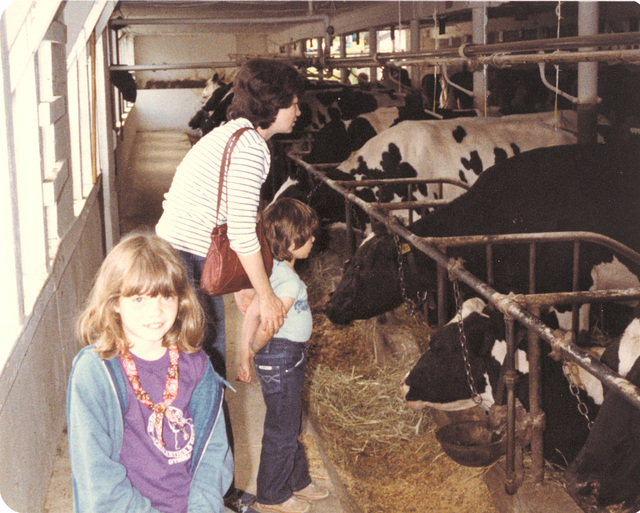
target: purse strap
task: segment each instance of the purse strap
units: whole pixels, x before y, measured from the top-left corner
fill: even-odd
[[[224,149],[221,160],[221,165],[219,175],[219,182],[216,215],[216,227],[218,224],[218,219],[219,211],[223,189],[224,179],[230,163],[232,153],[241,135],[248,130],[254,130],[254,127],[242,127],[232,134],[228,140]]]

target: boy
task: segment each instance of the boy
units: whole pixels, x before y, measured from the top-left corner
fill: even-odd
[[[266,406],[266,413],[260,463],[257,479],[257,508],[264,512],[289,513],[303,513],[311,509],[307,500],[318,500],[328,496],[329,490],[311,482],[304,448],[298,439],[302,426],[302,390],[307,361],[306,350],[312,329],[312,316],[308,304],[306,286],[294,270],[295,262],[308,257],[315,239],[313,234],[318,225],[317,215],[308,205],[291,198],[284,198],[277,201],[263,213],[264,232],[274,258],[274,265],[270,281],[272,287],[287,309],[287,316],[283,325],[272,339],[260,326],[261,322],[258,302],[254,299],[246,312],[241,333],[238,380],[249,383],[251,379],[251,359],[253,358]]]

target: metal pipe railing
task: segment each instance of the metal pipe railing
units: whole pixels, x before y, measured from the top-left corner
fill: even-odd
[[[515,372],[511,372],[514,364],[513,335],[513,322],[517,321],[528,329],[529,359],[529,392],[531,427],[532,477],[533,483],[542,483],[544,476],[543,440],[545,415],[541,405],[541,358],[539,340],[543,339],[551,346],[553,354],[575,363],[596,377],[608,388],[615,390],[635,407],[640,409],[640,389],[613,371],[573,343],[573,335],[569,332],[553,330],[540,320],[541,305],[556,304],[555,300],[558,295],[566,302],[595,301],[640,298],[640,288],[621,291],[596,291],[517,296],[501,294],[460,265],[435,246],[444,240],[455,246],[472,242],[486,244],[488,248],[497,243],[509,243],[508,238],[516,239],[520,243],[530,243],[530,264],[535,265],[535,243],[531,239],[541,242],[567,240],[567,234],[522,234],[435,238],[418,237],[401,225],[353,194],[336,182],[326,177],[312,166],[290,154],[293,159],[313,176],[344,196],[347,202],[353,202],[371,216],[386,224],[389,230],[406,240],[438,264],[438,290],[445,290],[445,272],[462,281],[493,304],[505,317],[508,344],[510,348],[505,363],[508,367],[505,374],[508,398],[507,405],[507,444],[505,490],[510,494],[515,494],[521,483],[516,473],[515,462],[517,455],[515,443]],[[581,240],[574,242],[574,248],[584,241],[601,243],[640,263],[640,254],[607,237],[587,232],[570,232]],[[575,259],[579,257],[579,251],[574,250],[574,270],[577,266]],[[535,291],[535,280],[530,279],[530,288]],[[492,250],[487,249],[487,256],[492,255]],[[527,310],[521,306],[522,300],[527,306]],[[574,271],[574,290],[577,281]]]
[[[549,344],[556,351],[598,377],[606,387],[615,389],[636,407],[640,409],[640,389],[626,380],[571,342],[571,333],[559,333],[551,329],[538,318],[522,308],[513,296],[500,293],[479,279],[461,266],[452,266],[449,258],[441,251],[432,245],[437,239],[422,238],[414,234],[396,221],[390,219],[383,213],[372,207],[366,202],[325,176],[311,165],[290,154],[291,158],[313,176],[344,196],[363,210],[370,216],[385,224],[389,230],[403,238],[438,264],[495,305],[503,314],[511,316],[527,328],[532,330]],[[584,234],[586,240],[594,235],[596,240],[600,238],[597,234],[588,234],[584,232],[574,232]],[[625,247],[613,241],[612,247],[621,249]],[[549,239],[545,234],[535,234],[542,239]],[[626,254],[639,254],[627,248]],[[484,236],[489,239],[501,236]]]
[[[608,50],[594,50],[592,48],[618,46],[640,46],[640,31],[627,33],[603,34],[562,38],[542,39],[483,45],[469,44],[424,52],[393,52],[370,55],[342,57],[318,56],[288,56],[272,55],[271,58],[288,62],[296,66],[322,68],[401,66],[416,64],[429,65],[462,65],[466,63],[472,68],[486,65],[500,67],[516,64],[547,63],[558,64],[570,62],[636,62],[640,61],[640,50],[628,49]],[[179,69],[193,69],[237,67],[253,56],[245,55],[226,61],[168,64],[133,65],[113,64],[109,66],[109,70],[128,70],[133,71]],[[117,30],[137,20],[111,20],[110,27]],[[176,20],[161,21],[175,24]],[[582,48],[589,50],[577,52],[573,51]],[[552,51],[552,53],[538,53],[543,51]],[[523,55],[518,52],[532,52]],[[207,23],[207,19],[197,23]]]

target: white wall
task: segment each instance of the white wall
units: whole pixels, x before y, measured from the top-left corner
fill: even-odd
[[[236,39],[234,34],[215,33],[207,35],[199,35],[183,34],[179,36],[164,35],[150,36],[135,36],[134,40],[135,62],[130,64],[142,65],[170,63],[203,63],[221,61],[229,61],[236,52]],[[191,79],[207,79],[211,77],[211,69],[180,70],[136,71],[136,80],[140,83],[144,84],[148,81]]]
[[[135,106],[137,118],[137,130],[142,131],[172,130],[183,131],[188,131],[188,123],[191,118],[202,106],[200,89],[144,89],[138,91]]]
[[[0,425],[0,501],[16,512],[38,512],[43,510],[59,438],[65,424],[66,386],[72,360],[79,348],[75,335],[75,321],[106,250],[105,220],[113,210],[104,184],[112,180],[114,146],[108,134],[106,114],[111,108],[104,92],[104,76],[101,69],[96,70],[97,111],[95,128],[97,135],[95,166],[97,179],[92,181],[91,164],[84,171],[87,188],[73,188],[82,167],[69,142],[90,131],[78,131],[78,116],[89,115],[90,95],[78,89],[79,76],[68,72],[71,63],[89,76],[89,36],[95,29],[97,36],[95,64],[101,67],[100,36],[115,5],[115,1],[91,0],[63,3],[59,1],[31,2],[16,0],[2,15],[0,22],[1,117],[3,125],[0,131],[0,183],[7,185],[12,194],[1,197],[12,207],[0,209],[0,224],[11,227],[4,233],[14,240],[1,242],[12,252],[2,252],[5,287],[3,291],[4,301],[11,299],[12,307],[0,309],[1,322]],[[80,10],[67,13],[71,29],[65,25],[64,8]],[[68,75],[74,82],[74,94],[70,95],[67,86]],[[31,264],[35,253],[44,254],[37,266]],[[82,109],[71,107],[82,102]],[[24,225],[26,217],[33,224]],[[75,138],[71,127],[76,127]]]

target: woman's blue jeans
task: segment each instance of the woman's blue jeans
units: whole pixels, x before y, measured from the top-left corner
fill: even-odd
[[[203,341],[203,348],[205,352],[209,357],[216,372],[221,376],[226,379],[226,347],[224,302],[222,296],[212,297],[203,292],[200,287],[200,280],[205,258],[183,251],[179,251],[179,253],[185,263],[188,277],[190,281],[195,288],[205,313],[206,320],[205,329],[205,335]]]
[[[302,430],[302,392],[307,362],[306,352],[307,344],[294,342],[280,338],[274,338],[255,355],[254,365],[261,387],[266,407],[266,412],[261,454],[257,480],[257,501],[264,504],[279,504],[289,499],[296,492],[311,484],[305,450],[298,438]]]

